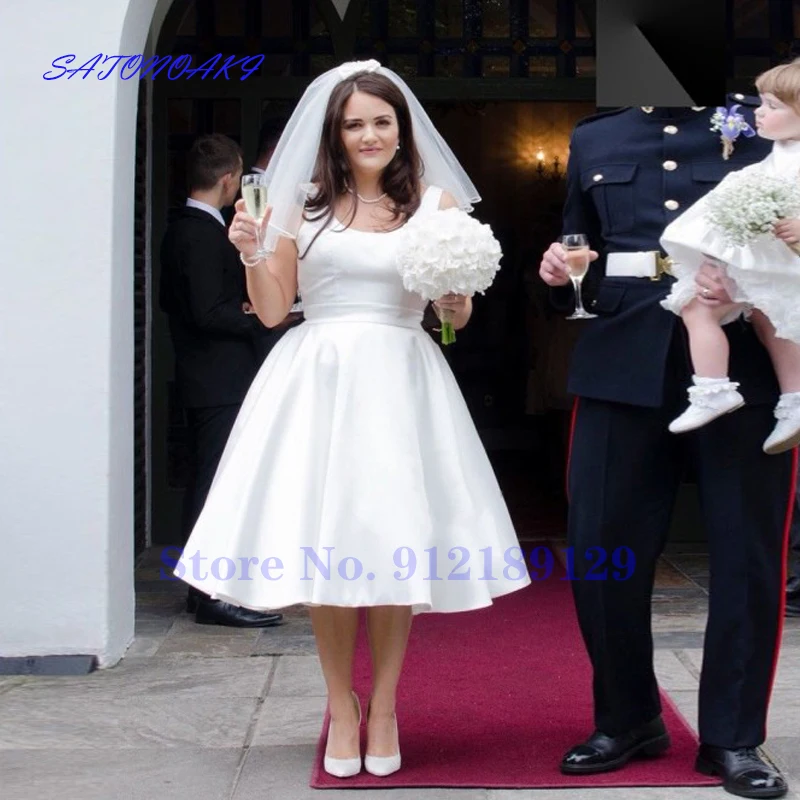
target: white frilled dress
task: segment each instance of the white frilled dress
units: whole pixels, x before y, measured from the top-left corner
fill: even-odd
[[[411,605],[414,612],[455,612],[489,606],[492,599],[530,584],[503,496],[456,381],[438,346],[420,326],[427,301],[405,290],[394,263],[400,232],[362,232],[336,223],[321,233],[297,269],[306,322],[289,330],[269,354],[249,389],[219,464],[208,498],[174,573],[207,595],[260,611],[297,604],[350,606]],[[296,239],[301,255],[323,223],[303,223]],[[441,189],[427,188],[418,215],[438,209]]]
[[[707,194],[667,226],[661,239],[661,246],[676,263],[672,270],[678,279],[661,305],[677,314],[696,296],[695,276],[706,254],[724,262],[729,281],[729,292],[735,302],[746,304],[746,309],[757,308],[767,316],[775,327],[777,336],[800,342],[800,257],[791,248],[771,234],[765,234],[746,246],[731,245],[704,220]],[[739,171],[745,174],[751,172],[800,179],[800,141],[777,141],[767,159]],[[738,309],[722,321],[726,324],[742,314]],[[717,188],[725,185],[726,177]]]

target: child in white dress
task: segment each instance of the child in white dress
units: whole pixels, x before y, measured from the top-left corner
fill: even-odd
[[[722,327],[743,314],[749,319],[772,359],[782,394],[774,412],[778,423],[762,447],[767,454],[779,454],[800,444],[800,256],[792,247],[800,242],[800,219],[783,219],[775,225],[772,234],[761,235],[749,245],[735,246],[707,222],[708,199],[733,176],[750,172],[800,180],[800,59],[765,72],[755,81],[762,101],[755,113],[758,134],[775,142],[771,154],[764,160],[728,176],[719,186],[667,226],[660,242],[675,264],[673,271],[678,278],[662,306],[681,316],[687,329],[694,372],[693,385],[688,391],[689,407],[668,426],[674,434],[693,430],[744,405],[744,399],[728,376],[729,345]],[[715,302],[707,289],[698,297],[695,278],[704,262],[717,263],[731,302]]]

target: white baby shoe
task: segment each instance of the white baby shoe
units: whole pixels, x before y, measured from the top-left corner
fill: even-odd
[[[744,397],[737,391],[739,384],[732,382],[727,378],[713,379],[694,376],[692,381],[696,384],[688,389],[689,406],[683,413],[670,423],[669,430],[673,433],[683,433],[702,427],[717,418],[733,411],[744,405]]]
[[[772,432],[763,445],[764,452],[771,455],[781,453],[800,445],[800,392],[782,394],[774,412],[777,422]]]

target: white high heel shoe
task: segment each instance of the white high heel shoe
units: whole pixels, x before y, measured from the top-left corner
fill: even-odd
[[[359,774],[362,768],[362,761],[360,755],[352,758],[333,758],[325,754],[323,762],[324,770],[329,774],[335,777],[342,778],[350,777]],[[352,696],[358,710],[358,724],[360,730],[361,720],[361,708],[360,703],[356,694],[352,691]],[[331,729],[333,721],[332,718],[329,722],[328,735],[328,741],[330,741]]]
[[[364,760],[364,766],[367,772],[378,777],[385,777],[399,770],[401,766],[401,755],[399,749],[399,735],[396,715],[394,715],[395,738],[398,740],[398,752],[390,756],[383,757],[366,754]]]

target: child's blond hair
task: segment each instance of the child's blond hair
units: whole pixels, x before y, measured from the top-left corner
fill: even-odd
[[[800,116],[800,57],[791,62],[774,67],[758,76],[755,82],[756,87],[760,94],[771,93],[782,102],[790,106]]]

